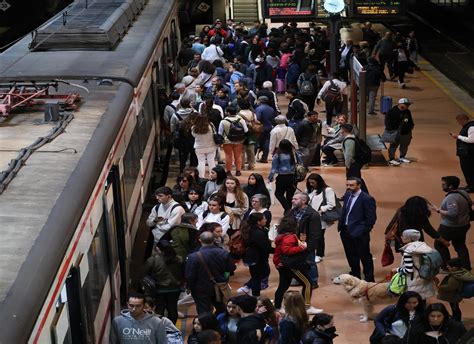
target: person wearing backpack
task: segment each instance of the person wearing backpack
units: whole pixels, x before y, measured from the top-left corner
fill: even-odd
[[[438,231],[442,238],[452,243],[455,250],[462,262],[465,269],[471,270],[469,251],[466,245],[466,236],[470,226],[472,207],[472,200],[467,192],[459,189],[460,179],[455,176],[445,176],[441,178],[443,191],[447,193],[441,203],[440,208],[432,207],[441,217],[441,222]],[[436,240],[435,247],[440,253],[445,264],[450,258],[449,248],[440,241]]]
[[[368,189],[365,182],[362,178],[361,174],[361,170],[364,165],[361,160],[357,155],[358,151],[360,152],[360,142],[357,137],[353,133],[353,126],[350,124],[343,124],[340,126],[341,130],[341,134],[344,138],[342,142],[342,148],[346,169],[346,177],[356,177],[362,179],[362,190],[368,194]]]
[[[228,176],[232,176],[232,167],[234,162],[236,169],[236,175],[241,176],[242,160],[242,156],[243,144],[245,140],[248,129],[246,121],[237,115],[236,107],[230,106],[226,109],[227,116],[220,123],[218,132],[224,137],[224,142],[223,147],[225,155],[225,163]]]
[[[299,91],[299,98],[307,104],[310,111],[313,111],[314,109],[316,99],[320,86],[320,84],[315,64],[309,64],[307,67],[305,72],[301,73],[298,79],[297,83]]]
[[[342,112],[343,104],[343,97],[347,91],[347,87],[346,83],[338,79],[339,77],[338,73],[334,72],[324,84],[320,90],[316,100],[319,106],[321,99],[325,102],[326,118],[326,124],[331,127],[333,115],[337,115]]]
[[[400,249],[403,253],[402,259],[400,267],[394,269],[393,271],[407,276],[407,290],[419,293],[423,300],[425,301],[436,294],[435,290],[434,277],[430,279],[425,279],[420,276],[420,272],[422,269],[422,255],[430,254],[435,250],[429,246],[424,242],[419,241],[422,234],[417,230],[412,229],[408,229],[402,232],[401,240],[405,245]]]
[[[273,121],[277,114],[275,110],[269,105],[269,101],[268,97],[264,96],[260,96],[257,101],[257,106],[255,110],[255,114],[258,120],[263,126],[263,130],[260,134],[258,138],[258,148],[263,151],[260,160],[257,162],[264,163],[268,162],[269,147],[270,133],[272,129],[272,125]]]
[[[297,93],[296,89],[291,88],[285,92],[285,96],[288,101],[288,111],[286,117],[289,122],[288,126],[295,130],[308,112],[309,110],[307,104],[297,97]]]

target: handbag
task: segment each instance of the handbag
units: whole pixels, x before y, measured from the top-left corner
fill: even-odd
[[[228,301],[231,297],[231,288],[228,282],[217,282],[212,274],[209,269],[207,265],[201,252],[199,251],[198,250],[197,254],[210,279],[213,283],[216,297],[216,301],[222,303],[227,304]]]
[[[382,267],[388,266],[394,263],[394,255],[391,247],[389,242],[386,242],[385,245],[382,255],[381,260]]]
[[[399,141],[400,133],[399,129],[395,130],[390,130],[384,129],[384,131],[380,139],[382,142],[395,143]]]
[[[342,207],[340,203],[337,198],[336,196],[335,198],[335,202],[336,204],[334,208],[325,212],[321,213],[321,220],[327,223],[327,224],[331,224],[339,220],[342,214]],[[320,207],[324,205],[327,205],[326,190],[323,190],[323,202],[322,202]]]
[[[145,275],[140,282],[140,284],[141,288],[146,295],[155,295],[157,286],[156,281],[154,277],[150,275]]]
[[[211,128],[213,132],[213,138],[216,145],[222,145],[224,142],[224,138],[221,134],[217,133],[213,124],[211,124]]]
[[[307,256],[307,252],[306,250],[299,253],[292,255],[282,255],[281,258],[281,262],[284,267],[291,269],[299,269],[303,267],[306,267]]]
[[[407,289],[407,279],[406,275],[397,272],[392,277],[388,287],[389,292],[395,295],[400,295],[406,291]]]
[[[293,150],[293,156],[295,164],[295,168],[294,177],[296,183],[303,181],[304,181],[308,172],[308,168],[307,168],[303,165],[299,163],[297,158],[295,150]]]

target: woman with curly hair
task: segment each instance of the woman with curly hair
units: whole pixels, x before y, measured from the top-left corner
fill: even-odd
[[[213,136],[216,130],[209,121],[208,117],[203,115],[198,115],[195,120],[191,132],[195,139],[194,146],[198,161],[198,170],[200,176],[205,176],[206,166],[206,161],[208,165],[210,170],[216,166],[215,161],[216,152],[217,146],[214,141]]]
[[[231,227],[235,230],[239,228],[245,213],[249,207],[249,200],[247,196],[243,191],[239,181],[236,177],[230,176],[226,178],[218,193],[218,194],[224,201],[225,206],[229,207],[232,212],[234,219],[231,225]]]
[[[422,197],[418,196],[412,196],[406,200],[405,204],[397,210],[394,216],[388,225],[385,232],[386,240],[395,240],[395,247],[398,252],[403,244],[401,240],[401,236],[404,230],[409,229],[415,229],[419,231],[421,235],[419,241],[424,241],[424,237],[423,232],[447,246],[449,246],[449,242],[442,238],[436,230],[431,224],[429,220],[431,214],[430,207],[431,205],[429,201]]]

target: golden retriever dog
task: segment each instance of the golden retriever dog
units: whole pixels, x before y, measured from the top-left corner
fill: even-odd
[[[387,304],[396,302],[397,298],[389,294],[388,289],[389,282],[376,283],[372,282],[367,282],[351,275],[347,274],[342,274],[333,279],[333,283],[342,285],[353,301],[356,301],[362,303],[364,312],[360,317],[360,322],[367,322],[369,318],[372,318],[374,304]]]

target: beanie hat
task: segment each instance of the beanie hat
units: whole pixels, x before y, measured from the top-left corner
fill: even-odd
[[[234,298],[232,302],[233,303],[241,308],[244,313],[253,313],[255,310],[257,304],[257,300],[255,297],[247,295],[239,295]]]

